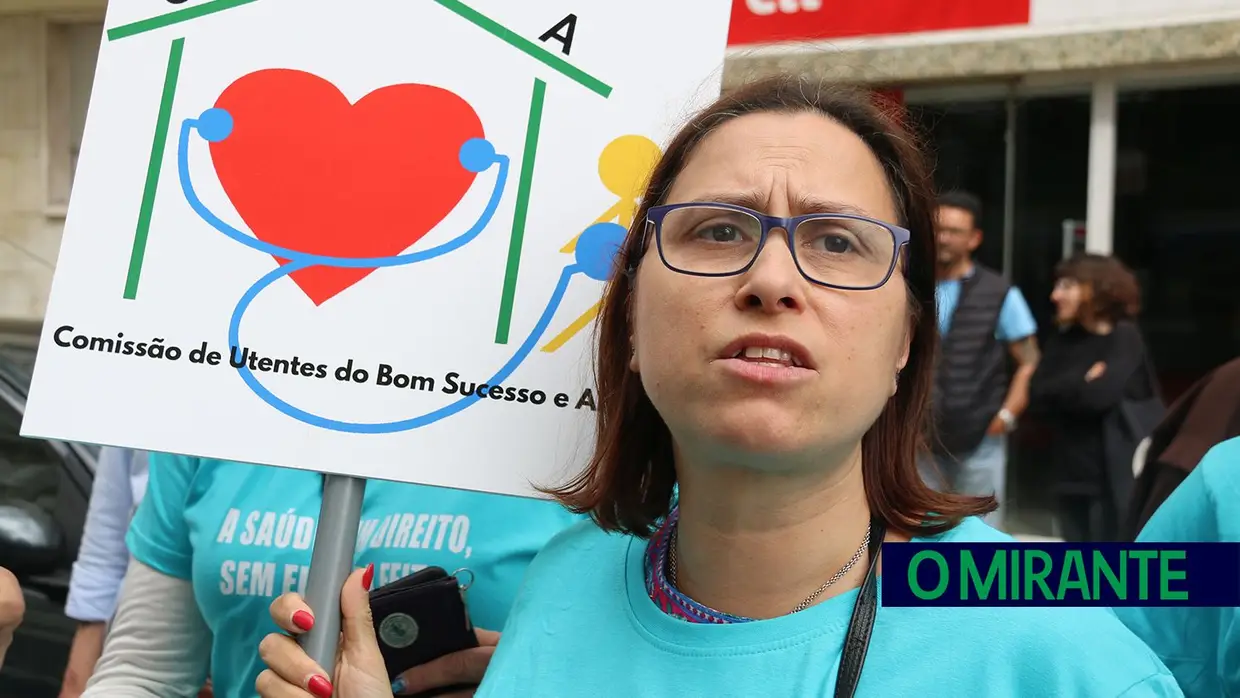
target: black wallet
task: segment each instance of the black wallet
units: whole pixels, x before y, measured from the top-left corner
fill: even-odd
[[[428,567],[413,574],[370,591],[370,601],[375,631],[390,679],[394,679],[401,673],[450,653],[479,646],[465,603],[464,588],[457,577],[438,567]]]

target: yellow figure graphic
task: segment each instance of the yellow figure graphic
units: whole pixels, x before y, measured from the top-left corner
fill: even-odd
[[[647,178],[661,154],[660,148],[652,140],[640,135],[624,135],[613,140],[603,150],[598,159],[598,171],[601,182],[608,191],[618,197],[617,201],[590,225],[614,221],[626,229],[630,228],[638,206],[638,201],[647,182]],[[549,353],[558,350],[596,317],[599,307],[596,303],[547,343],[541,350]],[[579,234],[562,247],[561,252],[570,254],[574,252]]]

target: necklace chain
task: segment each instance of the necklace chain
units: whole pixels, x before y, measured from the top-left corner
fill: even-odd
[[[872,522],[867,528],[863,541],[850,559],[824,583],[809,596],[792,609],[791,613],[797,613],[806,609],[823,593],[851,570],[860,560],[864,552],[868,549],[871,537],[872,527]],[[668,574],[669,580],[672,586],[678,589],[677,572],[678,524],[673,530],[668,553],[668,561],[669,565]]]

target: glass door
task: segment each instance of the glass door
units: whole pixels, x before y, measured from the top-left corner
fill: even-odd
[[[1050,300],[1055,266],[1065,255],[1082,246],[1087,204],[1088,159],[1090,135],[1090,94],[1076,94],[1028,97],[1017,100],[1015,119],[1015,140],[1012,281],[1020,288],[1038,323],[1040,344],[1044,345],[1055,331],[1053,306]],[[1048,438],[1044,426],[1027,417],[1010,442],[1007,492],[1017,519],[1035,533],[1052,534],[1057,530],[1053,521]]]
[[[1027,300],[1039,324],[1039,338],[1044,341],[1052,326],[1053,313],[1049,298],[1055,264],[1064,256],[1064,230],[1071,229],[1074,241],[1086,213],[1090,104],[1088,84],[1037,92],[1005,85],[906,91],[911,116],[927,136],[935,161],[935,180],[940,190],[964,188],[980,196],[985,206],[981,223],[984,238],[976,258],[983,264],[1005,272]],[[1009,443],[1005,524],[1010,532],[1052,535],[1055,529],[1051,512],[1045,430],[1027,418]]]

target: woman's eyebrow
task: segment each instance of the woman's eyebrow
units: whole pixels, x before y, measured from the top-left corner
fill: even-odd
[[[844,214],[868,217],[872,214],[851,204],[821,198],[810,195],[799,195],[793,198],[793,211],[800,215],[815,214]],[[707,203],[720,203],[740,206],[761,212],[765,212],[769,204],[769,195],[752,190],[751,192],[725,192],[700,194],[693,200]]]

